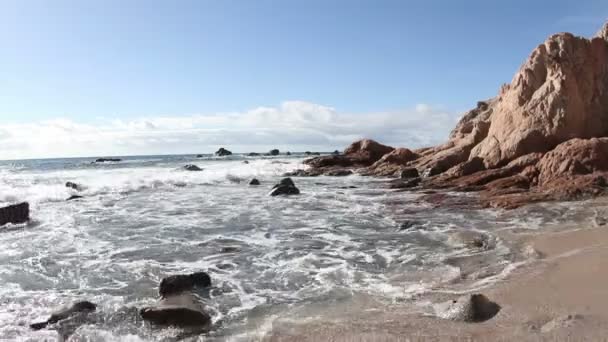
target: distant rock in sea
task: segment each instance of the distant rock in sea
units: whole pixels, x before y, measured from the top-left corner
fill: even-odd
[[[115,162],[119,162],[123,160],[119,158],[99,158],[95,160],[95,163]]]
[[[227,156],[232,155],[232,152],[222,147],[216,151],[215,154],[217,156]]]
[[[272,156],[276,156],[280,154],[280,151],[277,149],[274,149],[270,150],[268,154]]]
[[[407,176],[414,176],[414,170],[424,177],[420,187],[469,191],[478,191],[485,206],[512,208],[531,202],[551,200],[566,200],[607,194],[608,164],[604,157],[608,150],[605,145],[608,138],[608,22],[594,38],[588,39],[565,33],[553,34],[542,44],[535,48],[509,84],[503,85],[495,98],[478,102],[476,107],[465,114],[451,133],[448,141],[441,145],[413,150],[402,148],[395,149],[367,139],[355,142],[340,155],[324,156],[304,161],[316,171],[330,168],[363,168],[361,174],[399,177],[407,170]]]
[[[292,179],[290,178],[284,178],[278,184],[273,187],[270,193],[270,196],[287,195],[294,195],[301,194],[299,190],[295,185]]]
[[[188,165],[183,166],[183,169],[187,171],[202,171],[204,170],[196,165],[190,164],[186,164]]]

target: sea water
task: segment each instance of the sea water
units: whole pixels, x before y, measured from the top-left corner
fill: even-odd
[[[384,305],[420,300],[426,292],[445,291],[464,293],[501,279],[526,258],[513,246],[496,234],[505,229],[528,231],[550,224],[579,219],[576,208],[565,204],[542,205],[514,211],[442,209],[417,201],[418,193],[388,190],[384,180],[355,175],[344,177],[293,177],[301,195],[269,197],[268,193],[286,172],[306,168],[303,154],[278,157],[234,155],[228,157],[162,156],[122,157],[120,162],[94,163],[94,158],[0,161],[0,206],[23,201],[30,202],[31,223],[0,227],[0,339],[30,341],[69,339],[75,341],[138,341],[163,340],[180,334],[174,329],[151,328],[139,318],[137,309],[156,302],[159,281],[165,276],[200,271],[209,272],[213,283],[204,300],[215,324],[205,338],[223,340],[251,340],[263,336],[271,319],[304,307],[307,316],[321,318],[331,302],[370,298]],[[79,300],[88,300],[99,304],[95,320],[66,332],[55,329],[31,331],[28,324],[46,319],[55,308]],[[486,236],[487,245],[476,249],[453,236],[466,231]],[[197,172],[183,170],[185,164],[195,164],[204,170]],[[81,192],[64,186],[69,181],[83,186]],[[262,182],[260,186],[247,185],[254,176]],[[400,227],[405,220],[412,223],[406,230]],[[65,201],[77,193],[83,199]]]

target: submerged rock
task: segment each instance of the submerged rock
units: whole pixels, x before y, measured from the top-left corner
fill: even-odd
[[[17,224],[24,223],[29,221],[29,204],[30,203],[26,202],[21,203],[0,208],[0,227],[8,223]]]
[[[51,315],[47,321],[31,324],[30,328],[34,330],[39,330],[44,328],[51,324],[54,324],[77,315],[82,315],[83,317],[92,312],[96,310],[97,305],[91,302],[87,301],[81,301],[75,303],[69,307],[63,308],[56,312]]]
[[[484,322],[496,316],[501,308],[497,303],[490,301],[487,297],[482,294],[475,294],[461,297],[459,299],[435,305],[435,311],[437,316],[444,319],[466,322]]]
[[[258,179],[254,178],[249,182],[249,185],[255,186],[260,185],[260,181]]]
[[[144,320],[156,325],[163,326],[170,326],[188,328],[192,327],[203,328],[209,328],[211,325],[211,316],[205,311],[205,307],[201,300],[194,294],[187,292],[162,298],[156,305],[144,308],[140,310],[140,315]]]
[[[99,158],[95,160],[95,163],[115,162],[119,162],[123,160],[119,158]]]
[[[232,155],[232,152],[222,147],[215,152],[216,157],[217,156],[227,156]]]
[[[206,272],[197,272],[186,275],[174,275],[162,279],[159,286],[159,294],[161,297],[165,297],[182,293],[182,292],[191,291],[196,288],[205,288],[211,286],[211,278]]]
[[[188,165],[183,166],[183,169],[187,171],[203,171],[203,169],[195,165],[191,164],[186,164]]]
[[[285,178],[281,180],[279,184],[275,185],[272,189],[269,195],[271,196],[284,195],[295,195],[300,194],[299,190],[295,185],[291,178]]]

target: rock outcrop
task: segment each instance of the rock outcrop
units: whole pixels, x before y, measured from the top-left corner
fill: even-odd
[[[270,150],[268,154],[272,156],[276,156],[280,154],[280,151],[277,149],[274,149]]]
[[[0,208],[0,226],[10,223],[15,224],[25,223],[25,222],[29,221],[29,204],[30,203],[26,202],[21,203]]]
[[[314,158],[305,162],[312,167],[306,172],[321,173],[328,168],[366,168],[359,173],[380,176],[400,176],[403,170],[409,170],[403,175],[415,177],[414,169],[423,177],[419,187],[466,191],[479,191],[482,203],[487,206],[515,207],[526,203],[538,201],[575,199],[604,194],[608,177],[608,51],[608,22],[590,40],[567,33],[554,34],[534,49],[515,75],[510,84],[503,85],[495,98],[478,102],[475,108],[465,113],[450,135],[448,141],[438,146],[412,150],[401,148],[394,149],[369,140],[358,141],[349,147],[343,155]],[[405,182],[399,182],[399,187],[406,186]]]

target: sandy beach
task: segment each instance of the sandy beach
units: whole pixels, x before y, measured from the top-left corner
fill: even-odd
[[[336,314],[336,320],[326,319],[322,322],[313,320],[302,325],[279,322],[274,325],[272,334],[266,338],[270,341],[491,341],[608,341],[608,289],[606,285],[608,274],[608,229],[604,226],[594,227],[567,227],[563,229],[539,232],[531,236],[505,238],[518,239],[522,247],[531,246],[538,255],[537,259],[519,268],[502,281],[479,291],[503,307],[494,319],[481,323],[467,323],[444,320],[424,314],[411,314],[413,308],[401,305],[385,306],[371,304],[368,309],[351,316],[347,306],[342,309],[342,313],[351,318],[341,320]],[[432,295],[429,300],[433,303],[459,297],[452,295]]]

